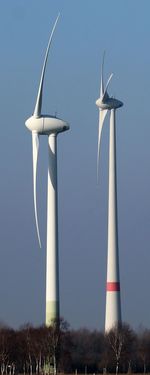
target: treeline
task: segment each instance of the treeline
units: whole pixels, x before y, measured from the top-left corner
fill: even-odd
[[[52,327],[47,327],[43,326],[35,328],[28,324],[16,330],[0,325],[0,370],[1,374],[13,375],[19,373],[32,375],[33,373],[40,374],[47,374],[51,372],[56,374],[58,371],[62,373],[82,373],[86,374],[90,373],[94,374],[99,373],[139,373],[143,373],[150,372],[150,330],[145,330],[139,333],[132,330],[129,325],[125,324],[112,330],[107,334],[95,330],[93,331],[86,329],[71,330],[65,321],[55,322]]]

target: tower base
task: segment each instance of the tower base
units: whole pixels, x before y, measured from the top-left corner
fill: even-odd
[[[113,291],[107,291],[106,298],[106,308],[105,327],[105,332],[107,332],[119,325],[121,324],[121,310],[120,295],[120,291],[115,292]]]
[[[59,302],[57,301],[47,301],[46,304],[46,326],[50,326],[52,325],[54,321],[59,319]]]

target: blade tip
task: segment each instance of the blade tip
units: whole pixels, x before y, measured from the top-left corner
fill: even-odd
[[[39,233],[38,234],[38,241],[40,249],[42,248],[41,241]]]

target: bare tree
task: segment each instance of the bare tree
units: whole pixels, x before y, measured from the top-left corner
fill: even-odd
[[[139,335],[138,342],[138,355],[140,360],[142,361],[143,365],[143,373],[145,374],[147,371],[147,366],[149,365],[150,361],[150,330],[145,330]]]
[[[48,327],[44,326],[43,327],[42,340],[40,340],[40,345],[38,349],[39,350],[40,348],[41,354],[41,361],[43,364],[43,369],[44,373],[48,373],[52,372],[52,368],[54,375],[58,374],[57,373],[58,367],[60,360],[62,349],[63,342],[63,338],[66,333],[68,329],[68,324],[64,319],[60,319],[58,320],[54,320],[52,325]]]
[[[108,334],[106,335],[106,339],[107,339],[111,348],[114,353],[116,361],[116,375],[118,374],[120,360],[122,348],[123,347],[124,337],[121,327],[115,326],[114,328],[110,330]]]
[[[100,358],[103,351],[104,343],[104,335],[96,330],[92,331],[84,328],[76,331],[75,330],[71,331],[72,344],[71,355],[71,362],[72,360],[71,366],[73,373],[76,369],[80,372],[85,373],[91,372],[89,373],[94,373],[98,372],[101,367]]]
[[[7,374],[8,370],[8,365],[9,365],[11,349],[10,346],[11,341],[11,337],[13,334],[13,330],[9,328],[5,327],[1,327],[0,330],[0,363],[1,375],[5,374],[3,373]]]
[[[120,368],[124,372],[128,371],[128,373],[131,369],[133,363],[134,364],[136,356],[135,354],[137,349],[137,337],[133,331],[129,326],[129,325],[125,323],[118,327],[119,326],[117,326],[113,328],[113,329],[109,331],[105,338],[105,343],[107,350],[109,368],[111,364],[111,367],[115,366],[115,371],[117,375]]]

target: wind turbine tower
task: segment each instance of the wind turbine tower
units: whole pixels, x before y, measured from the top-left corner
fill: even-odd
[[[95,102],[99,109],[99,125],[98,144],[97,167],[97,173],[99,165],[100,147],[101,135],[105,117],[108,111],[110,111],[110,123],[109,146],[109,178],[108,201],[108,243],[107,266],[106,298],[105,326],[105,332],[108,332],[112,328],[119,325],[121,322],[121,311],[120,288],[119,265],[118,238],[118,230],[117,207],[117,183],[116,150],[116,110],[124,105],[122,102],[114,98],[109,96],[107,90],[111,79],[113,74],[111,74],[108,80],[105,88],[104,89],[103,74],[104,56],[103,58],[101,73],[101,77],[100,98]]]
[[[46,65],[53,35],[58,21],[59,15],[58,16],[53,27],[49,40],[46,52],[43,66],[41,76],[37,98],[33,115],[26,121],[25,125],[32,133],[33,168],[33,183],[34,205],[36,225],[38,238],[40,247],[41,247],[41,243],[39,230],[37,210],[36,184],[38,155],[39,147],[39,139],[41,135],[48,136],[48,174],[47,197],[47,242],[46,265],[46,326],[52,325],[54,320],[58,320],[60,315],[59,310],[59,270],[58,247],[58,210],[57,187],[57,135],[69,129],[68,123],[55,116],[41,114],[42,105],[43,87]]]

